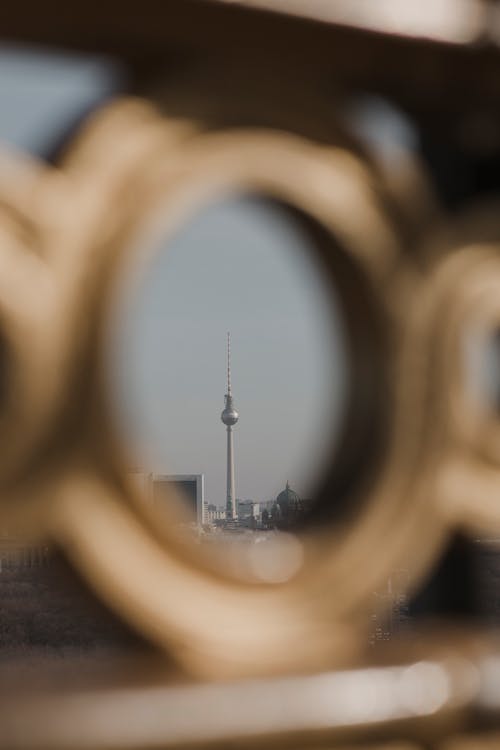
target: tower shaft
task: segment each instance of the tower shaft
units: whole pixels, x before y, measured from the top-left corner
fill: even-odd
[[[230,336],[228,332],[227,343],[227,391],[225,397],[225,407],[221,415],[222,422],[226,425],[227,435],[227,473],[226,496],[226,520],[233,520],[237,518],[237,513],[235,493],[234,461],[233,448],[233,426],[238,422],[239,416],[234,406],[233,401],[231,385],[231,359]]]
[[[233,431],[232,426],[228,425],[227,428],[227,481],[226,504],[226,519],[237,519],[237,513],[235,493],[234,463],[233,450]]]

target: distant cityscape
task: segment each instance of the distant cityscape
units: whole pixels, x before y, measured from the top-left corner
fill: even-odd
[[[235,498],[229,513],[227,504],[214,504],[205,499],[205,479],[203,474],[180,475],[145,473],[140,470],[130,472],[130,479],[140,490],[145,499],[161,509],[165,507],[168,490],[173,489],[178,492],[184,503],[192,527],[197,529],[198,533],[206,534],[220,532],[235,533],[248,531],[285,530],[298,526],[313,505],[311,500],[302,498],[293,490],[288,482],[276,498],[261,500]]]
[[[198,533],[203,534],[218,532],[235,533],[248,531],[285,530],[298,526],[309,511],[312,505],[312,500],[302,498],[292,489],[288,481],[276,498],[268,499],[238,499],[236,493],[233,430],[239,419],[239,414],[234,405],[231,376],[231,339],[229,331],[227,337],[227,385],[221,420],[226,428],[226,496],[224,502],[215,503],[205,500],[205,479],[203,474],[175,475],[146,473],[139,469],[131,472],[132,478],[145,497],[160,507],[165,501],[165,490],[173,486],[184,500],[190,517],[192,526],[196,526]]]
[[[88,595],[82,597],[78,587],[70,579],[62,561],[51,553],[47,545],[30,547],[21,539],[12,536],[4,529],[0,535],[0,591],[4,605],[0,626],[0,660],[23,649],[40,649],[50,655],[91,649],[120,647],[129,642],[130,637],[121,624],[103,612],[95,610],[96,604]],[[227,384],[221,420],[226,429],[226,498],[207,498],[205,492],[205,477],[203,473],[181,474],[156,473],[138,468],[128,471],[130,481],[139,491],[144,500],[170,515],[166,516],[171,523],[174,517],[169,506],[172,490],[181,498],[186,512],[177,522],[189,542],[200,544],[224,543],[223,552],[228,555],[242,551],[240,541],[255,545],[265,540],[272,542],[280,532],[300,529],[313,504],[312,499],[300,497],[287,480],[276,498],[237,498],[233,431],[239,420],[233,396],[231,377],[231,339],[227,335]],[[368,641],[374,646],[408,629],[412,621],[410,601],[408,596],[410,576],[408,570],[396,570],[389,576],[386,586],[373,594],[367,627]],[[479,590],[483,617],[497,622],[500,615],[500,596],[497,589],[500,576],[500,541],[477,544],[482,561]]]
[[[187,532],[191,541],[236,541],[240,538],[257,542],[272,539],[273,532],[300,529],[301,524],[313,505],[313,500],[301,498],[287,480],[284,489],[273,499],[241,499],[236,496],[236,489],[233,431],[239,420],[239,413],[236,409],[232,392],[231,365],[231,337],[227,333],[227,383],[221,420],[226,428],[226,496],[223,502],[215,503],[205,499],[205,474],[156,474],[137,469],[130,473],[131,480],[144,498],[161,510],[165,510],[172,489],[182,498],[188,519],[187,523],[181,524]],[[408,571],[400,570],[389,577],[386,590],[373,593],[373,602],[368,631],[368,637],[370,645],[389,640],[404,629],[409,621],[409,602],[407,593],[409,576]],[[261,532],[253,537],[247,535],[252,532]]]

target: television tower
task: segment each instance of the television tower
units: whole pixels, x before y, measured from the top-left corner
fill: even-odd
[[[227,482],[226,505],[226,516],[227,520],[236,519],[237,515],[235,492],[234,467],[233,446],[233,427],[238,421],[239,415],[234,406],[231,387],[231,351],[230,332],[227,335],[227,392],[225,396],[225,407],[221,415],[222,422],[226,425],[227,435]]]

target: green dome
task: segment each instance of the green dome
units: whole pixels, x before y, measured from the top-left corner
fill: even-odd
[[[287,480],[286,487],[276,498],[276,504],[279,505],[282,515],[285,516],[299,512],[302,508],[302,503],[300,498],[296,492],[291,489]]]

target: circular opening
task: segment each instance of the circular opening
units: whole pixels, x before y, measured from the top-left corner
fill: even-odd
[[[357,491],[370,474],[381,441],[380,397],[381,383],[372,357],[379,344],[376,323],[366,283],[323,228],[290,206],[254,195],[241,195],[207,204],[186,224],[168,237],[162,236],[154,243],[152,259],[121,290],[111,331],[107,369],[114,421],[126,452],[130,477],[148,503],[187,540],[234,573],[269,583],[287,580],[301,568],[305,553],[297,532],[338,519],[344,522],[356,508]],[[183,498],[184,512],[178,513],[168,489]]]
[[[477,410],[484,414],[500,417],[500,328],[481,330],[469,330],[466,335],[464,343],[466,382],[466,389]]]

